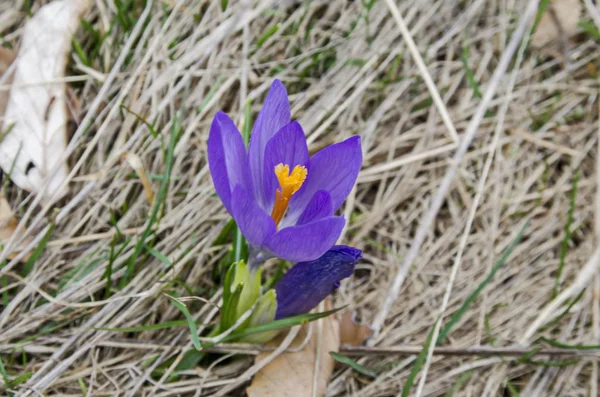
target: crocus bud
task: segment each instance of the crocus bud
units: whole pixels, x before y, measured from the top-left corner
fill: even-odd
[[[277,295],[277,307],[276,320],[309,312],[324,299],[338,288],[341,280],[351,276],[357,262],[362,256],[362,250],[342,245],[333,247],[322,256],[314,261],[302,262],[296,264],[281,278],[275,287]]]

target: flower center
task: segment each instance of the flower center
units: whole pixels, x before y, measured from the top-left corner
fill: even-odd
[[[281,188],[276,190],[275,201],[271,215],[277,226],[284,215],[289,203],[291,196],[298,191],[304,182],[308,174],[306,167],[298,165],[294,167],[290,175],[290,165],[279,163],[281,164],[276,165],[274,170]]]

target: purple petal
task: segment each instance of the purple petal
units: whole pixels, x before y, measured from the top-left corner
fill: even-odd
[[[261,246],[265,240],[276,232],[276,226],[274,220],[265,211],[261,209],[252,197],[250,193],[239,185],[236,185],[231,197],[232,215],[237,225],[244,236],[252,245]]]
[[[257,186],[257,190],[262,190],[263,197],[264,209],[268,211],[272,209],[274,203],[276,191],[280,186],[274,171],[276,165],[281,163],[290,165],[290,173],[296,165],[307,166],[309,157],[308,149],[305,135],[300,125],[297,121],[293,121],[280,129],[269,141],[266,146],[264,154],[264,163],[263,188]]]
[[[226,208],[231,214],[231,193],[234,187],[239,183],[246,191],[253,192],[252,183],[247,155],[242,137],[232,120],[224,113],[219,111],[215,116],[211,125],[208,141],[208,162],[210,171],[216,191]]]
[[[256,196],[260,205],[265,208],[265,197],[262,189],[263,183],[264,157],[266,147],[269,140],[283,127],[290,122],[290,107],[285,86],[278,80],[274,80],[266,99],[253,128],[249,146],[249,156],[253,179],[256,190]]]
[[[314,195],[300,216],[297,222],[297,225],[301,225],[309,223],[333,215],[333,206],[331,197],[329,193],[325,191],[321,190]]]
[[[317,191],[325,189],[331,196],[334,212],[338,209],[352,189],[356,181],[362,162],[361,140],[359,136],[354,136],[342,142],[326,147],[310,158],[307,180],[302,187],[291,199],[288,214],[290,221],[297,219]]]
[[[287,272],[278,282],[275,287],[277,298],[277,310],[275,320],[309,312],[324,299],[338,288],[341,280],[351,276],[357,262],[362,256],[362,251],[348,246],[334,246],[322,256],[314,261],[298,263]]]
[[[340,235],[345,223],[344,217],[339,217],[331,216],[308,224],[284,228],[267,239],[264,244],[267,249],[276,256],[282,259],[293,262],[310,261],[319,257],[332,247]]]

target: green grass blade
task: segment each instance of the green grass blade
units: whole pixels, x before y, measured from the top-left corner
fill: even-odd
[[[586,289],[583,289],[568,305],[563,312],[544,326],[537,332],[541,333],[553,327],[559,323],[570,311],[575,304],[581,299]]]
[[[529,360],[528,359],[527,364],[538,366],[549,367],[564,367],[573,365],[578,363],[580,361],[575,359],[576,360],[562,361],[539,361]]]
[[[188,325],[188,320],[174,320],[176,321],[171,321],[149,325],[143,326],[139,326],[119,328],[94,328],[92,329],[100,331],[119,332],[133,332],[150,331],[170,328],[184,326]],[[206,324],[196,324],[201,326]]]
[[[562,241],[561,247],[560,249],[559,264],[556,275],[554,288],[552,295],[553,300],[558,295],[561,283],[562,283],[562,276],[564,269],[565,259],[569,249],[569,243],[571,239],[571,227],[573,222],[575,205],[577,193],[577,187],[579,176],[579,172],[575,172],[573,181],[569,206],[565,228],[565,235]]]
[[[349,357],[340,354],[335,352],[329,352],[332,357],[335,360],[343,364],[347,365],[356,371],[362,374],[373,378],[377,378],[377,373],[373,370],[366,367],[358,363]]]
[[[77,54],[81,61],[85,66],[90,67],[91,65],[90,61],[78,40],[75,38],[72,39],[72,44]]]
[[[78,383],[80,387],[80,389],[82,393],[83,396],[87,395],[88,391],[87,387],[85,384],[85,383],[82,378],[78,378]]]
[[[536,355],[541,349],[540,347],[537,347],[533,348],[524,354],[515,361],[520,364],[529,362],[531,358],[532,357]]]
[[[231,236],[231,234],[235,227],[235,221],[231,218],[225,225],[218,236],[215,240],[213,244],[215,246],[222,245],[226,243],[229,239]]]
[[[170,297],[170,302],[178,309],[183,313],[187,321],[188,326],[190,330],[192,344],[197,350],[201,350],[201,346],[198,335],[198,330],[195,321],[185,305],[182,303]]]
[[[157,221],[160,208],[162,208],[167,195],[170,182],[172,168],[174,161],[174,150],[181,128],[179,118],[176,114],[172,123],[169,145],[167,151],[164,178],[162,182],[148,222],[139,240],[136,244],[134,251],[128,262],[126,271],[121,280],[121,287],[125,286],[133,275],[136,261],[146,244],[146,240],[151,234],[154,225]]]
[[[316,313],[310,313],[294,316],[247,328],[241,331],[234,332],[226,337],[222,342],[231,341],[250,335],[263,332],[275,330],[280,330],[292,327],[292,326],[304,324],[323,318],[342,310],[345,306],[328,311]]]
[[[147,245],[145,245],[146,250],[153,256],[156,258],[164,264],[168,266],[172,266],[173,263],[163,254],[157,250]]]
[[[563,349],[584,350],[600,350],[600,345],[575,345],[567,344],[551,339],[543,337],[539,340],[550,345],[554,347]]]
[[[453,397],[456,392],[460,390],[462,386],[466,383],[471,376],[473,372],[472,370],[463,373],[452,386],[445,395],[444,397]]]
[[[488,275],[467,298],[460,307],[453,315],[448,322],[442,329],[437,340],[438,344],[444,341],[451,331],[453,327],[457,324],[465,313],[481,292],[493,278],[496,273],[502,266],[515,247],[519,243],[528,224],[528,222],[526,222],[521,229],[515,238],[510,244],[499,259],[494,265],[491,271]]]
[[[228,6],[228,0],[221,0],[221,8],[223,12],[226,11],[226,10]]]
[[[51,223],[48,228],[48,229],[39,244],[35,249],[25,264],[23,268],[23,275],[25,276],[29,274],[33,268],[34,264],[39,258],[43,252],[46,246],[55,227],[55,223]]]
[[[467,46],[463,46],[461,57],[461,61],[465,70],[465,74],[467,81],[468,85],[470,86],[473,91],[475,97],[481,99],[482,95],[480,90],[479,85],[475,77],[474,71],[470,68],[469,63],[469,51]]]
[[[0,375],[2,376],[4,383],[7,386],[7,388],[10,383],[10,381],[3,362],[2,358],[0,356]]]
[[[219,76],[216,80],[216,81],[210,89],[208,93],[201,103],[197,110],[199,112],[197,113],[202,113],[206,108],[209,103],[212,99],[221,85],[223,80],[223,76]]]
[[[32,372],[27,372],[25,373],[20,375],[15,378],[11,381],[10,386],[12,388],[14,388],[25,382],[31,378],[33,374]]]
[[[127,112],[135,117],[135,118],[146,126],[153,137],[156,138],[160,135],[159,134],[156,130],[153,124],[150,124],[147,120],[137,113],[133,111],[123,104],[121,104],[121,109],[125,110]]]
[[[578,27],[582,29],[585,33],[592,37],[595,41],[600,41],[600,31],[597,26],[593,23],[588,21],[583,20],[578,23]]]
[[[541,0],[539,4],[537,12],[531,32],[531,35],[533,35],[537,29],[544,13],[546,10],[549,4],[550,0]]]
[[[247,261],[248,257],[248,245],[246,240],[242,234],[240,230],[236,225],[235,229],[234,240],[234,262],[238,262],[241,260]],[[247,100],[245,108],[245,115],[242,133],[243,139],[245,143],[246,147],[248,147],[251,131],[252,126],[251,109],[251,101]]]
[[[508,381],[507,384],[507,388],[511,394],[512,397],[520,397],[520,393],[518,391],[515,386],[514,387],[510,381]]]
[[[402,390],[401,397],[408,397],[411,389],[413,385],[420,370],[425,362],[429,348],[432,342],[433,336],[434,331],[439,320],[436,320],[428,335],[424,345],[417,358],[414,363],[410,373]]]
[[[259,48],[273,35],[278,31],[281,25],[277,23],[267,30],[263,35],[259,37],[256,44],[258,49]]]

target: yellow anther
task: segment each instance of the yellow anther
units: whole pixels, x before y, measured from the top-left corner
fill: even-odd
[[[271,215],[277,226],[284,215],[289,203],[291,196],[299,190],[307,177],[307,171],[306,167],[298,165],[294,167],[291,173],[289,165],[281,163],[275,166],[275,172],[281,189],[277,189],[275,197],[275,201]]]

